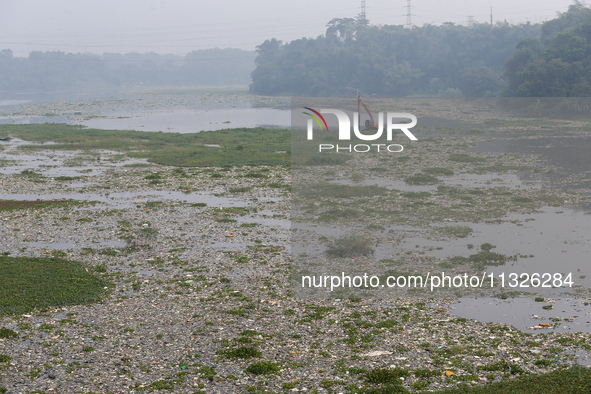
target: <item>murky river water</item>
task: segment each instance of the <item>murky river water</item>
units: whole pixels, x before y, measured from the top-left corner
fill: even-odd
[[[198,94],[189,99],[166,95],[142,98],[141,94],[126,96],[105,94],[103,98],[87,98],[82,94],[77,101],[41,100],[13,97],[0,100],[0,124],[52,122],[78,124],[101,129],[127,129],[187,133],[236,127],[290,127],[290,112],[277,103],[266,109],[244,98],[225,95]],[[469,226],[474,230],[468,238],[437,241],[409,235],[401,244],[409,248],[416,245],[428,255],[438,258],[470,255],[467,244],[479,245],[486,242],[499,246],[497,252],[520,257],[502,267],[489,267],[487,272],[499,274],[521,273],[570,272],[577,287],[591,288],[591,267],[588,263],[591,250],[591,212],[581,207],[546,207],[536,213],[525,215],[509,215],[502,224],[464,223],[448,223]],[[491,153],[537,154],[565,172],[554,175],[545,174],[533,178],[514,173],[460,174],[442,178],[444,185],[468,187],[498,186],[514,189],[541,189],[547,179],[575,175],[564,184],[570,188],[591,188],[591,137],[564,138],[550,137],[482,141],[468,151]],[[551,299],[552,310],[541,308],[549,303],[534,302],[533,297],[520,299],[464,298],[452,311],[456,315],[473,319],[511,324],[523,330],[591,331],[591,319],[589,307],[579,300],[566,297]],[[25,142],[16,139],[8,142],[0,142],[5,148],[0,156],[11,164],[0,168],[0,172],[7,174],[33,169],[48,177],[90,175],[100,173],[109,167],[144,162],[140,160],[101,161],[101,151],[79,163],[71,163],[78,154],[69,152],[42,151],[33,155],[19,152],[17,147]],[[146,192],[132,195],[113,193],[109,195],[74,193],[56,193],[41,195],[0,194],[2,199],[38,199],[69,198],[100,201],[116,207],[124,207],[139,199],[165,199],[195,203],[203,202],[211,206],[245,206],[247,202],[200,193],[185,194],[180,192]],[[376,185],[401,191],[436,192],[437,186],[410,186],[400,179],[364,179],[355,185]],[[260,217],[240,220],[287,228],[291,225],[289,221]],[[235,250],[246,246],[228,242],[215,245],[222,250]],[[530,328],[547,321],[552,323],[552,328]],[[440,119],[424,118],[428,124],[442,124]],[[345,230],[326,227],[327,234]],[[315,227],[314,231],[322,233],[324,227]],[[446,126],[461,127],[453,122],[448,122]],[[104,152],[105,157],[115,152]]]

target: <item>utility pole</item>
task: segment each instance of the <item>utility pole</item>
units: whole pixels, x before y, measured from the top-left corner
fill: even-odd
[[[406,17],[407,17],[405,26],[408,28],[412,28],[412,23],[411,16],[414,14],[411,14],[411,0],[407,0],[407,4],[406,9],[407,7],[407,12]]]

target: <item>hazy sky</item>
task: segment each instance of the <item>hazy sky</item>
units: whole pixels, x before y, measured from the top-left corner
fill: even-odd
[[[325,32],[327,22],[333,18],[354,17],[360,13],[361,0],[267,0],[261,1],[223,0],[213,1],[191,0],[0,0],[0,49],[11,48],[17,56],[25,56],[32,50],[59,50],[67,52],[90,52],[100,54],[104,52],[150,52],[184,54],[193,50],[217,47],[223,48],[230,47],[252,50],[266,39],[275,38],[286,41],[304,37],[315,37]],[[411,0],[412,23],[419,26],[427,23],[438,24],[446,21],[465,25],[470,14],[476,22],[489,22],[491,5],[494,21],[523,22],[538,22],[554,18],[557,12],[565,12],[573,0]],[[406,20],[406,0],[366,0],[367,16],[371,24],[403,25]]]

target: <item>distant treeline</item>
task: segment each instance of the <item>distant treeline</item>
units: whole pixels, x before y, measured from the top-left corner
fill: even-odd
[[[399,26],[372,26],[360,18],[333,19],[329,22],[326,34],[313,39],[300,39],[285,44],[275,39],[268,40],[257,47],[256,67],[252,74],[251,92],[257,94],[278,95],[342,96],[347,94],[349,89],[357,89],[368,94],[390,96],[424,95],[439,96],[591,96],[591,10],[576,2],[568,11],[543,24],[523,24],[513,25],[499,22],[494,25],[476,23],[468,27],[447,23],[440,26],[427,25],[410,29]]]
[[[255,52],[236,49],[217,49],[212,49],[193,51],[185,56],[163,55],[152,53],[142,54],[136,53],[120,54],[106,53],[101,56],[88,54],[68,54],[59,51],[51,52],[31,52],[28,57],[14,57],[10,49],[0,50],[0,91],[47,91],[83,87],[123,86],[146,85],[247,85],[250,81],[250,74],[254,68]]]

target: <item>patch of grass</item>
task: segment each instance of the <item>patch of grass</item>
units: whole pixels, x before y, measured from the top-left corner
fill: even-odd
[[[277,374],[280,370],[279,366],[276,363],[264,361],[254,363],[248,366],[245,371],[252,374],[259,375]]]
[[[304,196],[311,197],[326,197],[343,198],[366,197],[384,195],[387,191],[386,189],[375,185],[365,186],[356,186],[342,185],[330,183],[320,183],[311,185],[300,191]]]
[[[257,349],[253,347],[243,346],[238,348],[225,350],[221,352],[226,357],[234,359],[242,359],[257,358],[262,356],[262,353]]]
[[[410,392],[407,389],[400,385],[383,385],[385,386],[369,388],[365,387],[361,388],[353,388],[351,393],[358,394],[405,394]]]
[[[232,193],[242,193],[247,192],[253,189],[251,188],[253,187],[236,187],[234,188],[229,188],[229,192]]]
[[[242,336],[249,337],[262,336],[266,335],[264,333],[254,330],[244,330],[239,334]]]
[[[109,283],[92,273],[87,271],[84,263],[57,258],[41,258],[0,256],[0,315],[28,313],[35,309],[42,309],[50,307],[80,304],[99,301]]]
[[[399,383],[401,377],[407,378],[410,374],[409,371],[399,368],[384,369],[378,368],[370,371],[366,374],[366,381],[370,383]]]
[[[357,235],[353,235],[351,236],[335,240],[328,248],[326,252],[327,255],[333,257],[348,257],[369,256],[373,254],[374,250],[371,246],[371,240]]]
[[[392,319],[388,319],[377,323],[376,326],[376,328],[391,328],[399,324],[398,323],[398,322]]]
[[[166,165],[184,167],[260,165],[289,165],[291,160],[290,149],[291,131],[282,129],[248,128],[240,128],[182,134],[178,133],[159,133],[124,130],[107,130],[89,129],[71,125],[45,123],[47,124],[0,125],[0,136],[12,135],[27,141],[36,142],[52,141],[57,143],[50,145],[26,145],[23,149],[36,150],[43,149],[66,150],[87,150],[104,149],[127,153],[129,157],[146,158],[150,162]],[[220,144],[220,149],[210,149],[205,144]],[[236,145],[241,145],[244,149],[236,150]]]
[[[529,169],[528,167],[522,166],[515,166],[499,164],[494,164],[496,165],[479,167],[474,168],[474,172],[481,173],[493,172],[504,173],[504,172],[517,170],[518,171],[524,171]]]
[[[255,227],[259,225],[259,223],[243,223],[239,226],[242,227]]]
[[[430,192],[405,192],[401,194],[404,197],[411,199],[423,200],[431,197],[432,196]]]
[[[516,379],[492,383],[480,386],[470,387],[465,386],[460,388],[438,391],[439,394],[538,394],[542,393],[546,394],[585,393],[591,392],[591,370],[581,367],[575,367],[568,369],[564,369],[552,372],[547,374],[523,376]]]
[[[530,198],[526,197],[513,197],[511,200],[511,201],[519,204],[520,203],[531,203],[534,201]]]
[[[556,363],[556,361],[555,360],[543,359],[541,360],[536,360],[534,363],[534,365],[542,367],[546,367]]]
[[[320,214],[318,220],[327,222],[329,221],[333,221],[341,219],[352,219],[360,217],[362,213],[361,211],[351,208],[346,208],[342,209],[332,209],[327,211]]]
[[[19,335],[16,332],[11,329],[10,329],[3,327],[1,328],[0,329],[0,339],[8,339],[15,338]]]
[[[423,169],[423,173],[424,172],[431,175],[438,176],[436,175],[446,176],[450,176],[454,175],[454,171],[450,169],[446,168],[436,167],[429,167],[431,168],[427,168]]]
[[[75,205],[81,205],[88,202],[86,202],[75,200],[34,200],[36,201],[28,200],[0,200],[0,211],[12,211],[16,210],[34,208],[34,209],[53,208]]]
[[[80,177],[61,176],[60,176],[52,178],[57,181],[69,181],[81,179],[80,178]]]
[[[449,156],[449,160],[451,161],[465,163],[482,163],[486,162],[486,159],[484,158],[479,157],[471,156],[467,154],[453,154]]]
[[[451,236],[460,238],[464,238],[468,236],[473,231],[470,227],[464,226],[446,226],[444,227],[438,227],[433,230],[437,233],[440,233],[447,236]]]
[[[327,314],[335,309],[334,307],[316,306],[311,306],[307,307],[312,311],[308,312],[307,317],[312,320],[320,320],[324,318]]]
[[[27,169],[22,171],[18,174],[16,175],[23,176],[36,177],[40,177],[43,176],[39,173],[34,172],[33,170]]]

